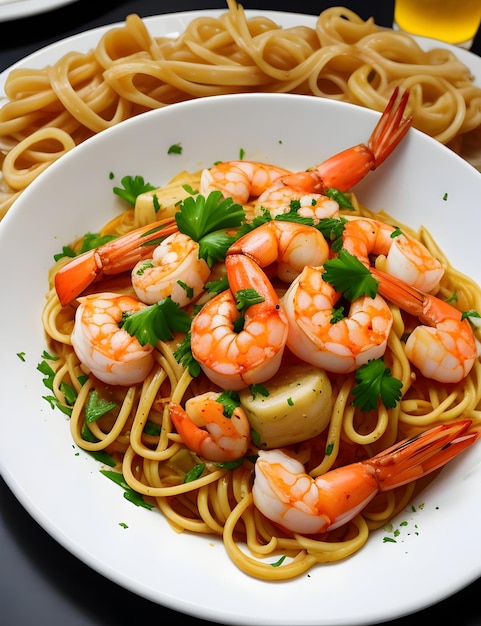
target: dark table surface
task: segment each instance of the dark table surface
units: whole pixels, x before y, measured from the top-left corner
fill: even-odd
[[[106,579],[78,560],[62,547],[31,518],[8,488],[4,481],[0,479],[0,626],[119,626],[135,624],[183,624],[186,620],[193,626],[200,626],[212,623],[178,613],[141,598]],[[49,44],[88,29],[123,21],[128,14],[137,13],[142,17],[173,12],[226,7],[224,0],[102,0],[93,3],[86,0],[80,0],[62,8],[21,19],[0,22],[0,73],[15,62]],[[481,579],[440,603],[414,614],[389,622],[393,626],[445,623],[460,626],[481,625]],[[247,9],[282,10],[316,15],[330,4],[326,1],[298,0],[294,3],[286,0],[254,0],[241,3]],[[373,16],[378,24],[391,27],[393,12],[392,0],[347,0],[339,3],[352,9],[364,19]],[[375,588],[376,576],[387,576],[389,572],[377,571],[374,563],[370,574]],[[481,38],[479,33],[471,51],[481,55]],[[322,615],[322,601],[320,596],[319,614]]]

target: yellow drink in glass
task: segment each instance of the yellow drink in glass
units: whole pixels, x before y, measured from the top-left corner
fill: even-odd
[[[481,0],[395,0],[394,17],[394,26],[411,34],[433,38],[449,43],[469,48],[478,30],[481,20]]]

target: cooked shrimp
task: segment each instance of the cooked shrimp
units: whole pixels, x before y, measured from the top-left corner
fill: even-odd
[[[323,194],[309,193],[285,185],[281,178],[259,196],[255,203],[254,214],[261,214],[266,209],[272,217],[287,213],[292,210],[296,210],[299,215],[303,217],[310,218],[316,223],[321,219],[332,218],[337,218],[339,213],[339,204],[334,200]]]
[[[220,190],[225,197],[230,197],[239,204],[246,204],[250,198],[255,198],[268,188],[280,177],[289,173],[286,169],[265,163],[238,160],[219,163],[211,168],[203,170],[201,174],[200,193],[207,196],[212,190]]]
[[[319,164],[303,172],[298,172],[282,177],[285,185],[299,189],[303,189],[307,192],[323,193],[331,187],[343,192],[351,189],[371,171],[380,166],[402,140],[408,131],[412,123],[412,117],[403,117],[409,96],[409,92],[404,92],[397,106],[395,104],[398,97],[398,91],[396,87],[381,117],[375,127],[369,139],[367,144],[359,144],[338,153]]]
[[[275,263],[277,267],[277,275],[285,282],[291,282],[302,270],[307,265],[322,265],[329,257],[329,247],[324,237],[315,227],[286,221],[274,220],[265,223],[238,239],[228,250],[227,255],[242,254],[254,260],[260,267],[265,268]]]
[[[344,248],[367,266],[370,267],[370,255],[382,255],[386,257],[384,269],[388,273],[401,279],[411,285],[426,292],[431,292],[437,287],[444,273],[444,269],[438,259],[434,257],[422,243],[403,233],[394,227],[379,220],[367,218],[351,218],[344,226],[342,237]]]
[[[392,324],[392,314],[385,300],[379,296],[372,298],[367,296],[361,297],[352,302],[348,315],[336,321],[334,307],[341,296],[330,283],[323,280],[324,268],[307,266],[286,292],[282,299],[287,315],[289,326],[287,344],[291,351],[305,361],[328,371],[340,373],[352,372],[369,360],[378,358],[384,354]]]
[[[142,381],[150,371],[154,362],[152,345],[142,346],[135,337],[119,327],[124,313],[130,313],[140,310],[146,306],[133,297],[104,292],[79,298],[80,304],[76,311],[74,327],[71,337],[72,345],[83,367],[90,371],[100,380],[108,384],[119,385],[133,385]]]
[[[157,245],[161,239],[168,236],[178,230],[174,217],[161,220],[134,230],[101,246],[74,257],[72,261],[60,268],[55,275],[55,288],[62,306],[67,305],[80,295],[95,281],[107,276],[131,270],[138,261],[151,256],[152,252],[152,246]]]
[[[299,461],[279,450],[261,451],[255,465],[255,478],[253,488],[254,505],[271,521],[295,533],[306,534],[321,533],[335,529],[348,522],[361,512],[378,493],[390,490],[418,479],[441,467],[477,440],[479,432],[467,433],[472,421],[465,419],[455,423],[440,425],[422,434],[400,442],[370,459],[337,468],[315,478],[306,473],[304,467]]]
[[[239,390],[254,384],[264,382],[274,375],[279,369],[287,337],[287,322],[284,311],[277,294],[266,275],[255,261],[246,256],[238,254],[232,254],[226,257],[226,266],[230,289],[219,294],[207,302],[193,319],[191,327],[191,344],[192,354],[210,380],[224,389]],[[236,295],[239,291],[252,289],[261,297],[263,301],[248,306],[242,316],[237,307]],[[242,321],[242,328],[238,331],[235,325]]]
[[[415,327],[406,340],[405,349],[406,356],[420,371],[425,377],[444,383],[455,383],[461,381],[470,371],[477,357],[477,351],[474,333],[468,320],[462,318],[462,313],[451,305],[430,294],[425,293],[386,273],[373,269],[372,273],[379,282],[378,290],[382,295],[405,311],[418,318],[421,324]]]
[[[187,400],[184,410],[178,403],[169,403],[169,412],[173,423],[177,431],[186,445],[200,456],[208,460],[216,462],[230,461],[240,459],[246,454],[250,440],[250,426],[246,415],[241,407],[237,407],[229,418],[224,413],[224,406],[216,400],[220,394],[213,392],[208,392]]]
[[[164,239],[154,250],[151,258],[137,262],[132,271],[132,285],[139,300],[147,304],[153,304],[169,296],[181,307],[185,306],[198,297],[201,292],[210,273],[210,269],[205,260],[199,257],[199,245],[187,235],[177,232]]]
[[[341,191],[347,191],[360,181],[367,173],[382,164],[404,137],[411,126],[412,119],[403,117],[409,95],[406,91],[400,99],[399,104],[395,106],[398,95],[398,89],[396,89],[371,135],[367,145],[361,144],[349,148],[331,157],[325,161],[306,171],[293,173],[281,168],[258,162],[242,161],[223,162],[203,171],[201,177],[201,193],[205,194],[217,188],[226,196],[231,196],[236,203],[245,204],[249,199],[256,198],[273,185],[283,185],[300,192],[322,194],[329,188],[335,188]]]

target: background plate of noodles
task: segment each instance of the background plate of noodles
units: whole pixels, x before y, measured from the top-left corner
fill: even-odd
[[[174,532],[160,512],[139,507],[122,497],[122,490],[99,471],[103,466],[72,442],[68,417],[43,399],[48,394],[37,366],[46,347],[41,317],[54,254],[85,232],[95,232],[126,208],[112,189],[122,177],[140,175],[152,184],[162,185],[183,169],[193,173],[215,161],[237,159],[242,149],[245,159],[265,161],[295,169],[304,169],[347,147],[367,140],[379,115],[357,105],[287,94],[239,94],[190,101],[143,114],[93,137],[58,161],[30,185],[0,225],[1,288],[3,295],[1,334],[2,355],[0,435],[0,467],[4,479],[27,511],[66,549],[104,576],[145,598],[198,617],[229,624],[299,625],[372,624],[413,612],[440,600],[473,582],[481,573],[481,546],[477,539],[478,495],[481,485],[481,447],[477,444],[452,462],[392,522],[391,528],[372,532],[365,546],[353,556],[339,562],[316,565],[303,575],[285,582],[263,581],[245,574],[228,558],[221,539],[211,536]],[[438,142],[413,129],[382,167],[368,175],[356,188],[357,198],[374,211],[384,210],[415,229],[425,224],[453,265],[481,284],[481,268],[475,261],[479,244],[478,221],[481,193],[481,174]],[[182,150],[168,153],[172,145],[180,145]]]
[[[92,135],[138,113],[187,99],[216,94],[247,91],[290,92],[315,95],[362,105],[377,111],[383,110],[395,85],[412,90],[409,106],[414,126],[447,145],[477,167],[481,169],[481,61],[478,56],[462,49],[428,39],[418,38],[377,26],[372,19],[364,21],[352,11],[342,7],[329,7],[318,16],[270,11],[244,10],[232,0],[227,0],[227,10],[192,11],[144,18],[131,14],[124,22],[94,29],[62,40],[34,53],[0,74],[0,117],[0,220],[12,203],[41,171],[65,152]]]

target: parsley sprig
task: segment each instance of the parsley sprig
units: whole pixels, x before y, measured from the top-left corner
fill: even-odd
[[[369,361],[357,369],[355,374],[355,378],[357,385],[353,390],[354,399],[353,405],[359,407],[364,411],[369,411],[375,409],[380,398],[386,408],[395,408],[402,395],[402,381],[392,376],[391,370],[385,364],[382,358],[369,360]]]
[[[176,303],[169,296],[155,304],[146,307],[133,313],[124,313],[123,319],[120,326],[132,336],[135,336],[142,346],[149,344],[155,346],[158,341],[169,341],[173,339],[173,332],[185,333],[189,331],[191,323],[191,317]]]
[[[199,257],[204,259],[211,267],[216,262],[224,259],[227,250],[239,235],[230,234],[229,230],[238,228],[245,220],[245,211],[241,205],[233,202],[232,198],[224,198],[221,192],[216,190],[211,192],[207,197],[200,194],[193,196],[189,196],[182,201],[175,216],[176,222],[180,232],[184,233],[199,244]]]
[[[343,248],[337,257],[325,262],[324,267],[325,271],[323,275],[323,279],[334,287],[335,290],[343,294],[346,299],[352,301],[364,295],[374,298],[378,290],[378,282],[372,275],[369,269],[353,255]]]
[[[114,187],[113,192],[133,206],[135,206],[137,196],[148,191],[152,191],[156,189],[156,187],[150,184],[145,182],[143,176],[124,176],[121,180],[122,187]]]

